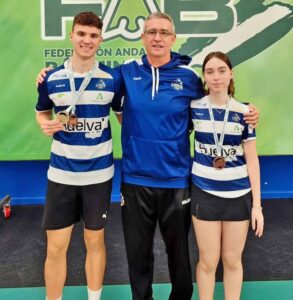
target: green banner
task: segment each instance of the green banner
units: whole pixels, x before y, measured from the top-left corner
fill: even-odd
[[[68,0],[39,0],[23,1],[12,0],[0,2],[0,30],[1,34],[0,77],[1,108],[0,113],[0,160],[29,160],[49,158],[51,139],[43,135],[36,122],[34,109],[37,98],[35,76],[43,66],[57,66],[71,55],[71,44],[68,38],[73,17],[79,12],[92,10],[104,20],[103,44],[97,52],[97,59],[110,66],[115,66],[131,58],[136,58],[145,53],[140,38],[143,22],[148,14],[155,11],[164,11],[171,15],[174,20],[177,34],[177,41],[173,50],[190,55],[195,69],[199,72],[204,56],[211,51],[219,50],[228,53],[233,63],[236,86],[236,98],[241,101],[254,103],[262,113],[257,131],[258,145],[258,153],[262,155],[278,155],[293,154],[293,137],[292,118],[293,112],[292,97],[293,93],[292,72],[293,64],[291,60],[293,48],[293,0],[287,1],[238,0],[232,1],[216,0],[211,1],[205,0],[184,1],[176,0]],[[120,126],[113,115],[111,116],[115,158],[121,158]]]

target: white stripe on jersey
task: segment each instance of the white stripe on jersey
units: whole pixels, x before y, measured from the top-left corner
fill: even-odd
[[[194,130],[197,132],[212,133],[214,129],[213,124],[210,120],[201,120],[193,119]],[[244,128],[243,124],[231,122],[227,122],[225,128],[225,134],[232,135],[241,135]],[[216,133],[221,134],[223,125],[223,121],[215,121],[215,125]]]
[[[195,141],[195,150],[198,154],[199,153],[212,156],[211,153],[217,152],[217,146],[213,144],[214,145],[209,144],[205,144],[201,143],[196,140]],[[234,150],[233,152],[234,156],[243,156],[244,154],[242,145],[237,145],[233,146],[229,145],[223,145],[222,148],[224,153],[228,153],[227,154],[228,157],[231,149],[235,150],[235,154],[234,153]],[[214,155],[213,157],[215,157]]]
[[[57,155],[65,157],[69,159],[91,159],[107,155],[112,153],[112,141],[110,140],[102,143],[98,145],[88,146],[82,146],[70,145],[62,143],[56,140],[53,140],[52,146],[51,148],[51,152]]]
[[[239,102],[233,98],[232,97],[229,106],[229,111],[231,111],[241,113],[243,114],[249,112],[249,110],[248,106],[243,104],[244,103]],[[195,100],[191,101],[191,108],[194,109],[208,109],[209,106],[208,101],[208,97],[206,96],[198,100]],[[224,109],[225,107],[225,105],[220,106],[213,104],[212,103],[212,107],[218,109]]]
[[[247,139],[243,139],[243,142],[247,142],[252,140],[256,140],[256,137],[250,137]]]
[[[48,82],[54,81],[55,80],[68,79],[67,73],[64,67],[63,69],[61,69],[56,72],[55,72],[48,77]],[[113,76],[110,74],[96,67],[93,73],[92,78],[96,78],[113,79]],[[86,76],[87,72],[85,73],[80,73],[74,72],[74,78],[83,78]]]
[[[97,118],[78,118],[77,124],[73,127],[73,126],[64,125],[64,131],[69,132],[73,132],[73,133],[77,132],[79,133],[83,132],[90,133],[95,133],[94,137],[102,136],[101,135],[104,129],[108,128],[109,122],[108,118],[110,117],[106,116],[105,117]],[[89,136],[85,136],[90,138],[92,138]]]
[[[85,90],[79,97],[77,103],[77,105],[81,105],[96,104],[105,105],[111,103],[114,93],[112,92],[107,91],[89,90]],[[73,101],[72,97],[72,93],[70,91],[68,92],[62,92],[54,93],[50,94],[50,98],[54,103],[55,106],[67,106],[71,105]]]
[[[219,180],[224,181],[235,180],[247,177],[248,176],[247,169],[246,165],[239,166],[231,168],[224,168],[220,170],[217,169],[211,166],[212,167],[205,166],[195,162],[193,162],[192,170],[192,174],[205,178],[213,180]]]
[[[100,183],[104,182],[112,178],[114,174],[114,165],[111,166],[105,169],[93,171],[85,172],[74,172],[66,171],[59,169],[50,166],[48,172],[48,178],[49,180],[63,184],[72,185],[77,185],[77,183],[81,186]]]
[[[247,189],[234,191],[219,191],[205,190],[210,194],[212,194],[219,197],[228,198],[237,198],[246,194],[252,189],[250,188]]]

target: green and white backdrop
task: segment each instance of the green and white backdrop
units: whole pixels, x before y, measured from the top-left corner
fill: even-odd
[[[81,11],[93,11],[103,18],[104,24],[104,41],[97,53],[97,59],[113,67],[131,58],[140,56],[145,53],[140,40],[143,21],[148,14],[155,11],[164,11],[171,15],[175,21],[177,40],[174,50],[191,56],[194,68],[199,72],[203,57],[211,51],[220,50],[229,54],[234,66],[236,85],[236,98],[244,102],[252,102],[261,110],[261,121],[257,130],[258,142],[258,154],[263,155],[293,155],[293,149],[293,72],[292,52],[293,48],[293,0],[280,1],[242,0],[188,0],[29,0],[25,1],[9,0],[0,0],[0,34],[1,38],[0,57],[0,160],[31,160],[48,159],[51,140],[42,134],[35,121],[35,105],[37,97],[35,82],[36,75],[43,66],[59,66],[71,53],[71,45],[68,38],[73,16]],[[121,158],[120,127],[112,115],[112,124],[114,140],[114,154],[116,158]]]

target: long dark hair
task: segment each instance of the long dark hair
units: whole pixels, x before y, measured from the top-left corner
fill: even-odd
[[[206,65],[209,60],[215,57],[223,61],[229,68],[231,71],[233,68],[231,62],[227,55],[225,53],[218,51],[216,52],[212,52],[207,55],[204,60],[202,67],[202,73],[204,74]],[[233,78],[231,78],[228,88],[228,95],[233,97],[235,93],[235,87]],[[209,94],[209,92],[210,91],[206,90],[206,93]]]

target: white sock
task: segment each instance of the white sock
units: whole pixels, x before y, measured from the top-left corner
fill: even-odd
[[[100,300],[102,288],[99,290],[92,290],[87,287],[88,293],[88,300]]]
[[[62,295],[56,299],[57,300],[62,300]],[[47,296],[46,295],[46,300],[48,300]]]

